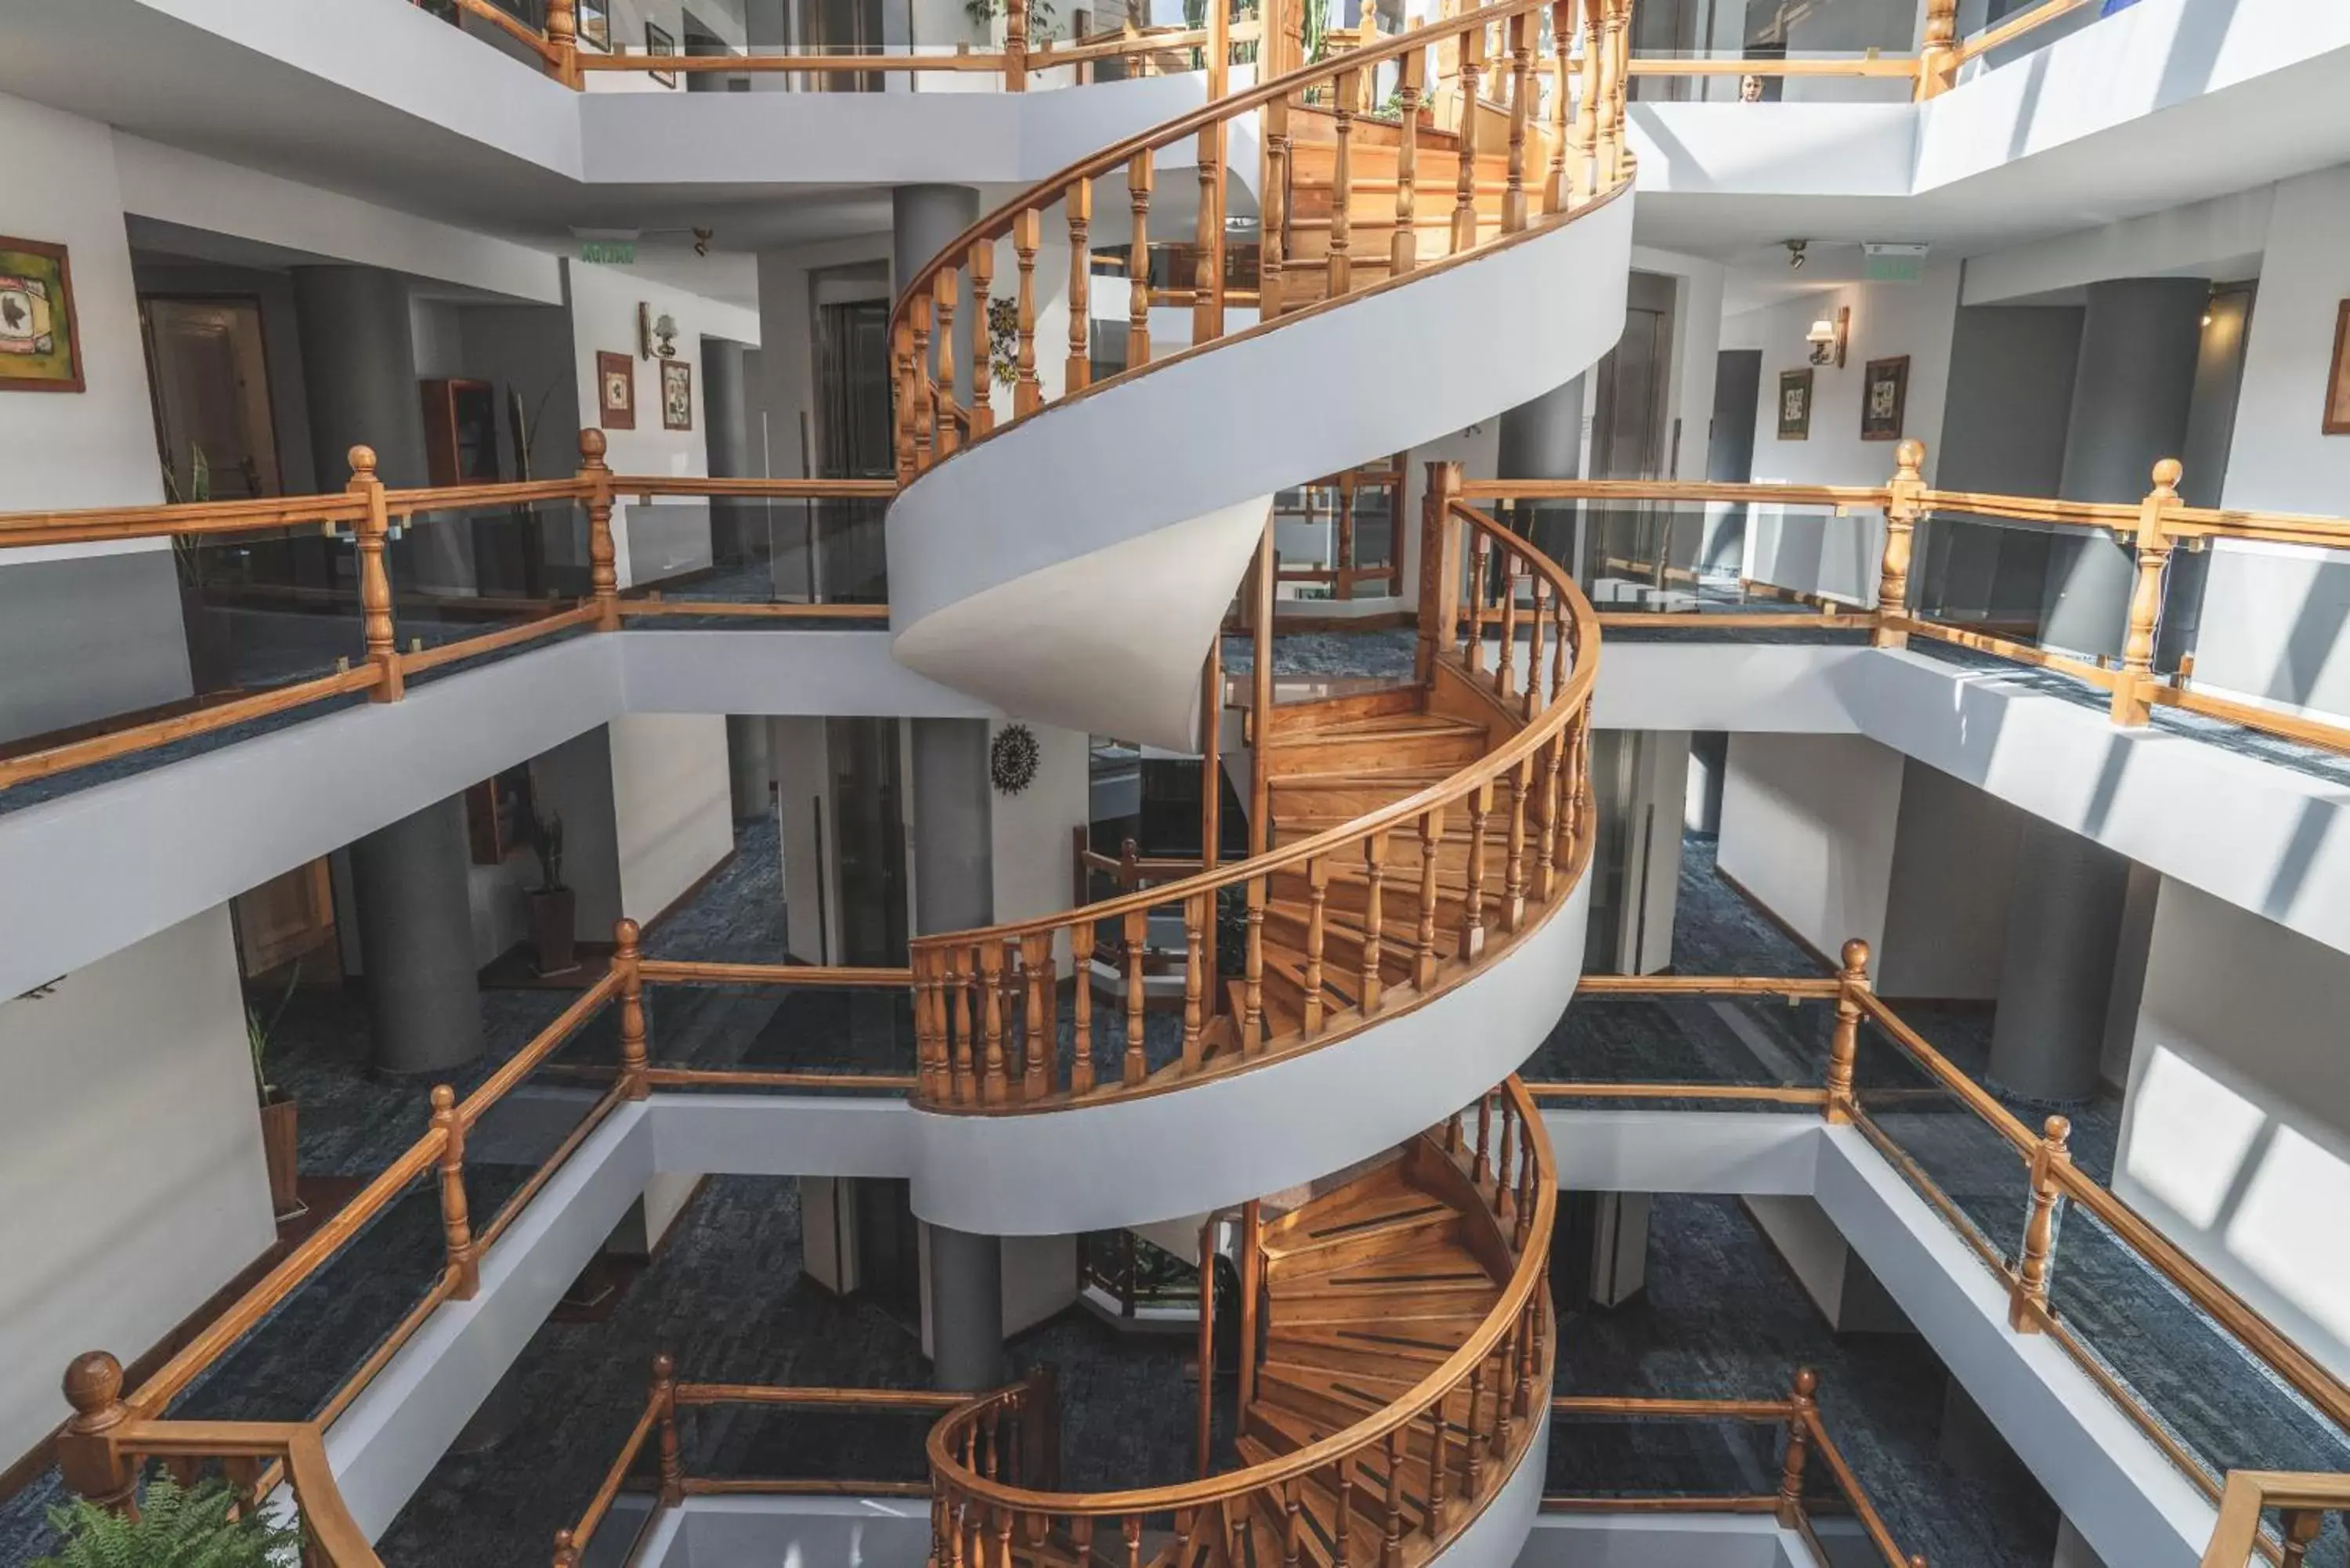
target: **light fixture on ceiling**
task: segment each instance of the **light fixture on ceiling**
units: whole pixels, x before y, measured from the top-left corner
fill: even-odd
[[[1790,239],[1783,242],[1789,254],[1789,266],[1799,271],[1806,263],[1807,239]]]
[[[1813,366],[1841,368],[1846,364],[1849,330],[1850,308],[1839,306],[1833,317],[1815,318],[1806,335],[1810,348],[1810,362]]]
[[[694,251],[697,256],[706,257],[710,253],[710,248],[714,236],[714,229],[698,226],[691,229]]]

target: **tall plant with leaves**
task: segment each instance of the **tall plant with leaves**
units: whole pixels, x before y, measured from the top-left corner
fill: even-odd
[[[62,1542],[57,1554],[37,1560],[31,1568],[275,1568],[298,1560],[302,1543],[300,1529],[274,1521],[261,1507],[239,1507],[239,1499],[224,1481],[213,1477],[185,1489],[168,1476],[158,1476],[142,1489],[136,1517],[79,1499],[48,1511],[48,1521]]]
[[[301,976],[301,962],[298,959],[290,966],[286,985],[265,1019],[248,997],[244,1011],[250,1056],[257,1099],[265,1106],[271,1103],[278,1091],[266,1076],[265,1059],[276,1029],[291,1002]]]

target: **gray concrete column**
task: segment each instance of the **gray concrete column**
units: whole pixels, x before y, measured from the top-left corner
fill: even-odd
[[[1999,1089],[2032,1101],[2057,1105],[2089,1099],[2097,1089],[2130,862],[2090,840],[2033,816],[2025,821],[2017,854],[1987,1077]]]
[[[929,1227],[931,1334],[934,1382],[941,1389],[976,1392],[1003,1384],[1002,1244],[999,1239],[934,1225]]]
[[[712,477],[756,477],[749,430],[745,346],[730,340],[706,337],[700,340],[707,470]],[[752,499],[721,497],[711,501],[713,558],[721,566],[750,562],[764,557],[762,503]]]
[[[379,474],[389,487],[417,487],[428,483],[421,406],[418,389],[408,281],[400,274],[370,266],[296,266],[291,273],[305,392],[317,478],[322,491],[340,490],[350,472],[347,453],[353,444],[367,444],[377,452]]]
[[[2147,492],[2154,462],[2185,452],[2209,282],[2194,278],[2130,278],[2089,284],[2058,493],[2069,501],[2136,503]],[[2067,529],[2054,539],[2041,620],[2043,642],[2085,654],[2119,652],[2135,569],[2131,552],[2109,537]]]
[[[479,1054],[483,1043],[467,877],[469,849],[463,796],[453,795],[354,841],[350,853],[375,1068],[395,1074],[438,1073]]]
[[[977,220],[980,213],[979,192],[973,187],[947,184],[908,184],[892,187],[893,295],[902,293],[907,283],[940,251]]]
[[[1566,479],[1579,477],[1585,378],[1579,377],[1502,413],[1499,422],[1495,474],[1503,479]],[[1573,504],[1558,504],[1533,510],[1530,522],[1521,524],[1534,546],[1573,569]]]
[[[914,916],[917,936],[986,926],[993,921],[991,787],[988,770],[989,724],[982,719],[918,719],[911,721],[912,751]]]
[[[741,822],[764,818],[771,811],[771,783],[773,775],[768,720],[764,716],[727,715],[726,727],[732,806],[734,821]]]

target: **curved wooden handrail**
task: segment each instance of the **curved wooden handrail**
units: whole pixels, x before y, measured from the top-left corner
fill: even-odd
[[[1274,1460],[1177,1485],[1110,1492],[1072,1493],[1032,1490],[988,1479],[963,1463],[961,1440],[974,1422],[1017,1406],[1025,1390],[1016,1386],[982,1397],[938,1423],[927,1441],[935,1487],[997,1510],[1047,1519],[1132,1516],[1193,1511],[1245,1498],[1253,1492],[1298,1480],[1364,1454],[1461,1388],[1529,1315],[1547,1319],[1546,1272],[1556,1203],[1556,1169],[1548,1134],[1534,1098],[1514,1075],[1500,1087],[1503,1105],[1523,1127],[1519,1172],[1494,1175],[1494,1204],[1482,1214],[1501,1228],[1502,1243],[1510,1247],[1514,1219],[1498,1205],[1531,1187],[1532,1214],[1503,1293],[1484,1319],[1451,1355],[1385,1408],[1330,1436]],[[1516,1401],[1517,1390],[1505,1388],[1494,1395],[1497,1404]],[[1544,1345],[1549,1343],[1546,1329],[1536,1329]],[[1547,1377],[1537,1377],[1537,1387],[1547,1390]]]

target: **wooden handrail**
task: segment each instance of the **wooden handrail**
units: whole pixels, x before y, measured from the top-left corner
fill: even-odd
[[[2350,1474],[2241,1470],[2228,1473],[2211,1539],[2200,1561],[2200,1568],[2245,1568],[2256,1550],[2262,1550],[2262,1513],[2273,1508],[2282,1515],[2284,1568],[2299,1568],[2309,1542],[2315,1537],[2325,1512],[2350,1513]]]
[[[759,962],[687,961],[644,959],[639,965],[641,978],[648,982],[694,984],[759,984],[806,989],[900,989],[911,984],[911,971],[908,968],[823,966]]]

